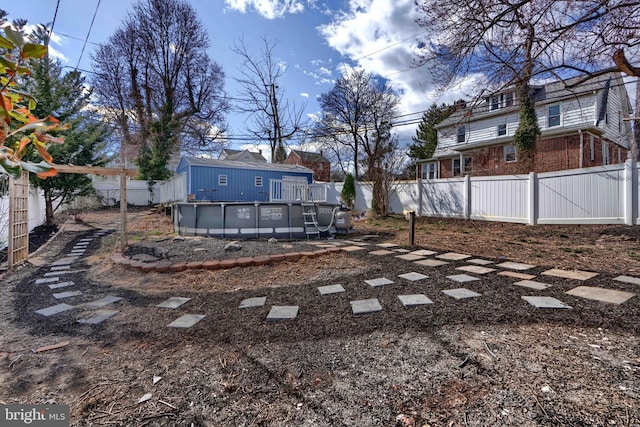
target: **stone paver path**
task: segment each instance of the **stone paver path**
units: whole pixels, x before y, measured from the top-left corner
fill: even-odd
[[[483,259],[476,258],[469,260],[466,261],[466,262],[479,265],[485,265],[494,264],[494,262],[492,261],[487,260]]]
[[[388,285],[395,283],[395,282],[389,279],[385,278],[375,278],[377,279],[373,279],[365,280],[365,284],[366,283],[372,287],[376,287]]]
[[[405,253],[407,254],[398,255],[394,256],[397,258],[408,261],[414,261],[419,260],[424,258],[424,256],[416,255],[409,253]]]
[[[84,324],[97,324],[101,323],[105,320],[110,318],[116,315],[120,311],[114,310],[96,310],[91,317],[80,319],[76,322]]]
[[[477,293],[465,288],[458,288],[454,289],[450,289],[441,291],[457,300],[473,298],[482,296],[478,293]]]
[[[71,297],[79,296],[83,294],[81,291],[64,291],[66,292],[54,293],[51,295],[56,299],[63,299]]]
[[[53,290],[56,289],[72,286],[73,286],[76,284],[72,281],[65,281],[67,282],[62,282],[51,284],[48,285],[49,289]]]
[[[449,262],[432,259],[423,259],[425,260],[420,260],[415,262],[415,265],[416,264],[428,267],[437,267],[449,264]]]
[[[239,307],[241,309],[250,308],[261,307],[265,305],[267,297],[266,296],[262,296],[260,297],[255,297],[244,299],[241,303]]]
[[[532,289],[539,290],[543,290],[553,286],[548,284],[531,280],[520,280],[522,281],[515,282],[514,285],[515,285]]]
[[[437,253],[435,252],[430,250],[426,250],[422,249],[423,250],[418,250],[410,252],[411,254],[420,256],[424,257],[434,255]]]
[[[507,271],[502,271],[504,272],[497,273],[497,275],[515,278],[523,280],[530,280],[535,278],[536,276],[534,275],[522,273]]]
[[[628,292],[596,287],[580,286],[566,292],[566,294],[603,302],[615,304],[621,304],[633,297],[635,294]]]
[[[177,328],[190,328],[205,317],[205,315],[195,314],[185,314],[172,322],[166,326]]]
[[[559,309],[570,309],[570,306],[557,299],[552,297],[540,296],[522,296],[522,298],[530,304],[538,308]]]
[[[578,270],[569,270],[555,269],[551,269],[540,273],[543,275],[558,277],[568,279],[572,279],[584,281],[594,277],[598,275],[598,273]]]
[[[352,309],[353,314],[357,315],[368,314],[377,312],[382,311],[382,307],[379,302],[377,298],[371,298],[373,299],[358,300],[350,302]]]
[[[636,285],[640,285],[640,277],[636,277],[628,276],[620,275],[622,276],[615,277],[613,280]]]
[[[412,294],[408,295],[397,295],[402,304],[406,307],[411,307],[415,306],[433,304],[433,301],[429,299],[426,295],[422,294]]]
[[[428,278],[428,276],[420,273],[414,272],[409,272],[411,273],[407,273],[398,275],[398,277],[411,281],[417,281],[422,280]]]
[[[339,284],[335,284],[337,285],[330,285],[326,286],[318,287],[318,289],[321,295],[326,295],[345,292],[345,290],[343,286]]]
[[[353,246],[349,246],[341,247],[340,249],[346,252],[350,252],[362,250],[365,250],[366,248],[362,246],[352,245]]]
[[[438,255],[435,257],[444,260],[455,261],[467,259],[472,257],[469,255],[456,253],[454,252],[450,252],[444,254]]]
[[[172,297],[168,299],[157,305],[156,307],[163,308],[175,309],[181,306],[187,302],[191,300],[191,298],[179,297]]]
[[[86,303],[85,305],[89,307],[97,308],[101,308],[111,304],[119,301],[123,299],[120,297],[108,295],[102,298],[92,302]]]
[[[461,283],[476,281],[480,280],[479,278],[472,276],[464,274],[461,274],[457,275],[453,275],[447,276],[448,279]]]
[[[60,304],[59,304],[38,310],[37,309],[36,313],[44,316],[47,317],[66,311],[73,309],[74,307],[68,304],[64,303]]]
[[[535,267],[536,266],[528,264],[513,262],[505,262],[498,264],[495,266],[502,268],[510,269],[512,270],[525,271],[531,269]]]
[[[395,254],[395,252],[383,249],[379,250],[369,252],[369,254],[379,256],[387,255],[391,254]]]
[[[496,271],[496,269],[486,267],[477,265],[467,265],[465,266],[457,267],[456,270],[459,270],[482,275]]]
[[[275,321],[295,319],[298,316],[299,306],[272,306],[271,310],[267,316],[267,321]]]
[[[386,248],[397,247],[398,245],[393,243],[387,242],[378,244],[375,245],[381,247]]]

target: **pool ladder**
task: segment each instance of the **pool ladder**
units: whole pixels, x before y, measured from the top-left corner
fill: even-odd
[[[320,231],[318,225],[315,208],[315,204],[303,203],[301,205],[303,213],[304,227],[307,238],[308,240],[312,236],[317,236],[318,239],[320,239]]]

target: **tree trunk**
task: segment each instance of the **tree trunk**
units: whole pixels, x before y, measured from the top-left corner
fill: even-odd
[[[45,189],[44,191],[45,207],[45,212],[46,226],[50,226],[54,224],[54,218],[53,201],[52,199],[50,190]]]

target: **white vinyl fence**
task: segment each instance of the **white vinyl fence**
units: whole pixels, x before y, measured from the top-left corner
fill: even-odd
[[[28,227],[29,231],[41,225],[45,222],[45,203],[42,191],[31,186],[29,187],[28,210]],[[8,245],[9,218],[9,211],[8,176],[6,180],[0,174],[0,250]]]
[[[127,177],[126,193],[127,205],[144,206],[154,204],[161,203],[160,192],[160,182],[156,183],[150,191],[147,181],[134,180]],[[120,176],[93,176],[93,186],[99,199],[101,200],[103,206],[112,206],[119,202],[121,198],[120,183]]]

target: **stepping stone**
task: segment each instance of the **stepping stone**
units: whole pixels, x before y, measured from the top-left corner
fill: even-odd
[[[66,257],[52,263],[51,262],[51,266],[71,265],[73,262],[77,260],[77,257]]]
[[[377,244],[375,245],[381,247],[386,248],[396,247],[399,245],[392,243],[389,242],[386,242]]]
[[[87,251],[83,250],[74,250],[70,251],[70,253],[72,256],[75,255],[82,255]]]
[[[263,296],[264,297],[255,297],[244,299],[241,303],[239,307],[241,309],[248,308],[261,307],[265,305],[267,297]]]
[[[414,306],[431,304],[434,302],[423,294],[413,294],[409,295],[397,295],[403,305],[406,307],[412,307]]]
[[[98,324],[111,317],[112,317],[120,311],[112,310],[97,310],[91,317],[77,320],[77,323],[86,324]]]
[[[353,314],[356,315],[368,314],[376,312],[382,311],[382,307],[377,298],[361,300],[352,301],[350,302],[352,309]]]
[[[59,277],[47,277],[45,278],[40,278],[35,280],[35,284],[37,285],[44,284],[54,283],[59,281]]]
[[[498,267],[515,270],[522,271],[528,270],[535,267],[534,265],[524,264],[525,263],[509,262],[504,262],[500,264],[497,264],[497,268]]]
[[[272,306],[271,310],[267,316],[267,321],[275,321],[295,319],[298,316],[299,306]]]
[[[409,273],[402,274],[397,276],[399,277],[408,280],[412,281],[416,281],[424,279],[429,277],[429,276],[421,274],[422,273],[413,272]]]
[[[84,239],[80,239],[79,242],[87,242],[87,243],[92,241],[94,239],[92,238],[82,238]]]
[[[481,296],[482,295],[472,291],[465,288],[459,288],[455,289],[443,290],[442,292],[456,299],[457,300],[464,299],[473,298]]]
[[[425,260],[416,261],[415,264],[416,264],[428,267],[438,267],[443,265],[450,264],[448,263],[449,262],[432,259],[423,259]]]
[[[45,278],[58,277],[69,273],[73,273],[73,271],[69,270],[65,270],[63,271],[57,271],[44,273],[44,275],[43,275]]]
[[[637,277],[627,276],[622,275],[615,278],[613,280],[631,284],[640,285],[640,278]]]
[[[584,281],[594,277],[598,275],[598,273],[586,271],[576,270],[551,269],[541,273],[543,275],[558,277],[568,279],[572,279]]]
[[[482,259],[474,258],[475,259],[467,260],[466,262],[479,265],[487,265],[495,263],[492,261]]]
[[[166,326],[177,328],[187,328],[191,327],[201,320],[205,317],[205,315],[191,314],[185,314],[172,322]]]
[[[341,247],[340,249],[346,252],[351,252],[355,251],[364,250],[365,248],[365,247],[354,245],[350,246]]]
[[[592,300],[615,304],[621,304],[636,295],[633,293],[604,288],[583,286],[579,286],[564,293]]]
[[[52,271],[61,271],[68,270],[70,269],[70,265],[63,265],[59,266],[53,266],[49,269]]]
[[[477,274],[485,274],[496,271],[496,269],[475,265],[469,265],[465,266],[462,266],[455,269],[469,272]]]
[[[333,285],[318,287],[318,289],[321,295],[326,295],[338,293],[345,292],[345,290],[342,285],[336,284],[338,285]]]
[[[66,287],[75,285],[76,284],[72,281],[68,281],[66,282],[62,282],[54,284],[49,284],[48,287],[52,290]]]
[[[369,253],[369,254],[379,256],[393,254],[396,252],[382,249],[384,250],[378,250],[370,252]]]
[[[454,252],[444,253],[446,254],[437,255],[436,258],[437,258],[445,260],[455,261],[459,260],[463,260],[472,257],[469,255],[456,253]]]
[[[393,251],[397,253],[401,253],[405,254],[411,252],[411,251],[406,249],[400,248],[398,249],[393,249]]]
[[[422,249],[421,250],[417,250],[412,252],[409,252],[414,255],[423,256],[421,257],[435,255],[436,253],[436,252],[428,250]]]
[[[508,271],[505,271],[497,273],[498,276],[505,276],[519,279],[524,280],[528,280],[532,279],[536,277],[537,276],[533,275],[522,273]]]
[[[424,256],[415,255],[410,253],[407,253],[402,255],[397,255],[394,257],[401,259],[409,261],[414,261],[419,260],[424,258]]]
[[[386,278],[375,278],[377,279],[373,279],[365,280],[365,283],[369,284],[372,287],[376,287],[388,285],[393,284],[394,282]]]
[[[532,289],[539,290],[543,290],[552,286],[552,285],[544,283],[531,280],[520,280],[522,281],[515,282],[514,285],[515,285]]]
[[[457,282],[462,283],[481,280],[480,279],[473,276],[468,275],[464,274],[460,274],[458,275],[454,275],[448,276],[446,277],[450,279]]]
[[[75,307],[68,304],[64,303],[52,306],[42,309],[36,311],[36,313],[44,316],[47,317],[66,311],[73,309]]]
[[[52,296],[56,299],[62,299],[82,295],[82,291],[65,291],[67,292],[54,293]]]
[[[91,307],[100,308],[116,302],[122,300],[122,297],[112,296],[109,295],[95,301],[87,303],[84,305]]]
[[[189,301],[192,298],[178,297],[172,297],[168,299],[157,305],[156,306],[156,307],[174,309],[179,307]]]
[[[571,306],[568,305],[557,299],[552,297],[542,296],[522,296],[522,298],[530,304],[538,308],[561,309],[571,309]]]
[[[372,245],[370,243],[362,242],[355,242],[352,244],[359,246],[368,246]]]

